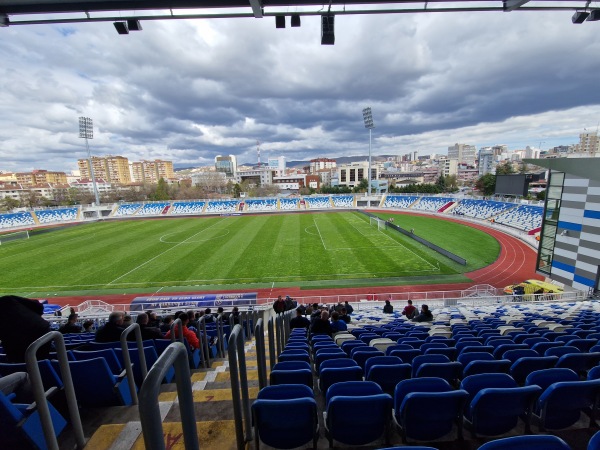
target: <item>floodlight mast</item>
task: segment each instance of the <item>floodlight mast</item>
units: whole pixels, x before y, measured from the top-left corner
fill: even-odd
[[[79,117],[79,137],[85,139],[85,141],[88,157],[88,164],[89,164],[95,198],[96,202],[96,206],[100,206],[100,201],[95,176],[92,160],[91,154],[89,146],[88,139],[93,139],[93,122],[91,118],[85,117]]]
[[[365,128],[369,129],[369,149],[368,172],[368,191],[367,189],[368,194],[371,194],[371,147],[372,130],[375,126],[373,120],[371,107],[367,107],[363,109],[363,116]]]

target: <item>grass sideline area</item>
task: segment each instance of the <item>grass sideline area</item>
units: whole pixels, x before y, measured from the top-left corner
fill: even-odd
[[[340,287],[469,282],[463,274],[490,264],[497,259],[500,247],[493,237],[465,225],[423,217],[394,215],[397,224],[405,228],[414,228],[419,235],[467,259],[467,267],[460,266],[393,230],[380,231],[369,223],[369,217],[357,212],[328,212],[308,214],[283,214],[142,220],[107,221],[66,227],[0,246],[0,284],[2,293],[44,297],[56,293],[74,295],[83,293],[93,295],[140,292],[158,289],[162,292],[265,288],[292,286],[307,287]],[[392,215],[380,214],[384,219]]]

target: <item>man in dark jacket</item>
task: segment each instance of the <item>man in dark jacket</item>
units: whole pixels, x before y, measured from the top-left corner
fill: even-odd
[[[16,296],[2,296],[0,299],[0,310],[3,312],[0,315],[0,340],[7,356],[8,362],[16,363],[25,362],[25,353],[30,344],[50,331],[50,324],[42,318],[43,310],[43,306],[39,301]],[[39,360],[47,358],[50,348],[50,344],[46,344],[39,349],[37,354]]]
[[[428,322],[433,321],[433,317],[431,312],[426,304],[423,304],[421,308],[421,312],[413,319],[413,321],[418,322]]]
[[[120,337],[124,329],[123,325],[124,317],[124,312],[112,312],[109,317],[108,322],[101,328],[96,332],[95,339],[96,342],[111,342],[120,341]]]
[[[63,334],[74,333],[81,333],[82,329],[82,327],[76,324],[79,315],[75,314],[70,314],[67,323],[66,323],[59,328],[59,332]]]
[[[290,329],[299,328],[301,328],[308,329],[310,325],[310,321],[305,317],[303,316],[301,308],[297,308],[296,311],[296,317],[292,318],[290,321]]]

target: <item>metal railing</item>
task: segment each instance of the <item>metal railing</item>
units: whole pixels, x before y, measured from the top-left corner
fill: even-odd
[[[206,321],[205,323],[206,316],[203,315],[198,321],[197,325],[197,336],[199,340],[203,367],[206,368],[210,368],[210,360],[212,359],[206,327]]]
[[[269,353],[270,367],[273,368],[277,361],[276,356],[276,345],[275,340],[274,323],[275,319],[272,315],[268,320],[267,324],[269,340]]]
[[[135,335],[139,357],[140,368],[142,376],[142,380],[146,378],[148,371],[141,334],[140,324],[134,323],[129,326],[121,333],[120,340],[123,357],[124,365],[127,375],[129,388],[131,392],[132,404],[138,404],[138,397],[137,390],[133,373],[133,368],[127,340],[128,335],[133,331]]]
[[[248,387],[247,372],[244,348],[244,339],[241,325],[235,325],[230,335],[228,343],[228,352],[234,417],[237,448],[241,450],[245,449],[245,443],[252,441],[253,437],[252,428],[252,422]]]
[[[266,356],[265,342],[264,331],[264,322],[262,318],[261,318],[256,321],[255,330],[255,342],[257,362],[257,366],[259,385],[259,390],[267,386],[267,379]],[[274,367],[272,363],[271,368]]]
[[[85,445],[85,440],[75,392],[68,361],[64,339],[61,333],[53,331],[42,336],[30,344],[25,354],[26,367],[29,375],[46,443],[49,450],[59,450],[57,439],[55,434],[50,412],[48,405],[38,364],[37,352],[42,345],[53,341],[57,352],[61,375],[65,393],[72,428],[75,435],[76,444],[79,449],[83,449]]]
[[[171,366],[175,367],[175,376],[185,450],[198,450],[199,446],[191,381],[191,375],[189,367],[187,348],[180,342],[174,342],[168,346],[148,373],[141,387],[139,394],[139,413],[145,446],[146,450],[165,450],[162,421],[158,399],[161,384],[164,377]]]

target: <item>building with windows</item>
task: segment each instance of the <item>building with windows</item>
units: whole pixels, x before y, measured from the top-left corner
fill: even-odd
[[[359,184],[364,179],[368,179],[368,162],[364,161],[362,162],[355,162],[338,166],[337,170],[339,185],[344,185],[352,188]],[[377,180],[379,177],[379,167],[376,165],[371,165],[371,180]]]
[[[448,147],[448,159],[456,160],[461,163],[474,166],[476,161],[477,153],[475,146],[464,144],[458,144],[458,143],[453,146]]]
[[[478,175],[481,176],[485,175],[489,173],[493,173],[494,169],[495,154],[493,149],[490,147],[484,147],[479,150],[478,163]]]
[[[165,180],[174,178],[173,161],[155,160],[153,161],[148,161],[134,162],[130,164],[131,181],[135,183],[140,183],[157,184],[161,177]]]
[[[600,150],[599,146],[600,142],[597,132],[584,132],[579,135],[580,142],[576,147],[576,153],[584,153],[594,157]]]
[[[599,291],[600,273],[600,158],[553,158],[551,159],[526,159],[525,162],[548,169],[549,176],[547,184],[544,214],[541,228],[536,270],[540,273],[567,286],[593,293]]]
[[[337,164],[335,159],[323,158],[318,158],[310,160],[310,174],[316,174],[324,170],[331,171],[332,169],[336,169]]]
[[[31,172],[25,172],[15,173],[16,181],[24,187],[29,187],[44,184],[67,184],[67,176],[65,172],[59,172],[43,170],[34,170]]]
[[[225,173],[227,177],[234,177],[237,170],[237,161],[235,155],[221,156],[223,155],[217,155],[215,158],[215,168],[217,172]]]
[[[131,183],[131,177],[128,158],[120,156],[107,155],[103,157],[91,156],[92,164],[95,178],[104,180],[110,183],[125,185]],[[88,159],[79,159],[77,162],[81,178],[86,179],[91,179],[90,163]]]

